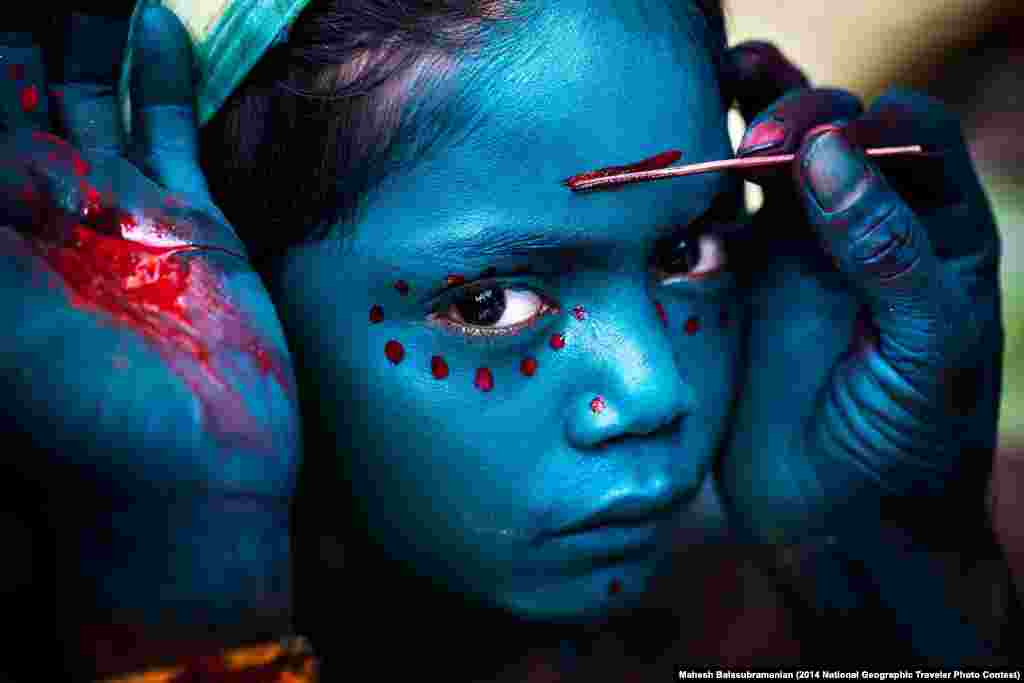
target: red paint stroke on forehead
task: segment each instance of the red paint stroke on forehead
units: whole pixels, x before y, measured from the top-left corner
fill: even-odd
[[[32,245],[67,285],[70,304],[80,310],[101,314],[111,323],[134,330],[189,387],[200,403],[204,420],[215,436],[230,445],[241,445],[270,454],[271,442],[259,421],[246,410],[243,398],[227,379],[243,372],[231,358],[237,353],[249,358],[261,375],[270,375],[287,394],[293,392],[278,353],[267,348],[246,317],[235,309],[221,287],[221,274],[198,256],[205,249],[185,243],[169,246],[151,246],[99,231],[93,227],[69,222],[63,229],[51,214],[51,222]],[[109,218],[127,232],[136,222],[128,215]]]
[[[677,162],[683,156],[679,150],[670,150],[631,164],[615,166],[610,166],[578,174],[565,179],[563,183],[566,187],[573,188],[580,183],[594,179],[627,173],[659,169],[668,167]]]
[[[486,368],[479,368],[476,372],[474,381],[474,385],[482,392],[490,392],[494,386],[494,382],[493,375],[490,369]]]

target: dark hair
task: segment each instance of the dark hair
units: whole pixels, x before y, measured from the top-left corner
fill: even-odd
[[[479,42],[488,27],[510,19],[522,0],[313,0],[293,25],[285,42],[269,51],[202,132],[203,161],[216,202],[238,229],[257,265],[293,244],[320,237],[335,221],[351,219],[368,190],[388,172],[385,163],[403,128],[402,112],[411,88],[401,80],[410,76],[416,63],[432,57],[453,56]],[[693,2],[709,24],[715,45],[710,46],[716,59],[726,44],[722,0],[669,0],[673,2]]]

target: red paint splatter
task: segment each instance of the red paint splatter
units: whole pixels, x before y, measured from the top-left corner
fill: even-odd
[[[409,286],[407,282],[403,280],[399,280],[394,283],[394,287],[400,295],[405,296],[409,293]]]
[[[403,346],[396,340],[390,340],[385,345],[385,355],[391,363],[396,365],[402,362],[405,354]]]
[[[371,324],[376,324],[382,322],[384,318],[383,310],[380,305],[375,305],[370,308],[369,314],[369,320]]]
[[[699,319],[694,316],[690,316],[686,321],[684,325],[684,330],[687,335],[692,335],[696,334],[699,330],[700,326]]]
[[[616,595],[620,593],[622,589],[622,582],[618,579],[614,579],[609,583],[608,590],[609,595]]]
[[[572,176],[564,180],[563,185],[572,188],[584,181],[626,173],[660,169],[670,166],[679,160],[683,156],[679,150],[670,150],[632,164],[605,167]]]
[[[560,334],[555,334],[551,336],[549,343],[552,349],[557,350],[561,350],[565,345],[565,340],[564,335]]]
[[[8,75],[11,80],[20,81],[24,79],[25,75],[25,68],[23,64],[17,63],[8,64]]]
[[[532,357],[529,357],[522,360],[520,366],[520,371],[524,376],[531,377],[536,373],[538,366],[537,360]]]
[[[464,284],[465,280],[464,276],[456,274],[452,274],[447,276],[445,282],[446,286],[452,287]]]
[[[39,104],[39,95],[38,88],[34,85],[30,85],[23,89],[21,93],[21,105],[24,112],[30,113],[35,111]]]
[[[720,326],[724,328],[729,327],[731,323],[731,318],[728,310],[722,310],[719,317]]]
[[[660,302],[655,302],[655,308],[658,316],[664,326],[668,327],[668,319],[667,314],[663,306]]]
[[[585,320],[587,316],[587,313],[584,307],[579,305],[572,308],[572,313],[576,320],[581,321]]]
[[[474,385],[481,391],[485,392],[489,392],[493,389],[494,383],[493,375],[490,369],[486,368],[479,368],[476,372],[474,381]]]
[[[434,378],[440,380],[445,379],[449,374],[449,369],[445,360],[440,356],[434,355],[431,360],[431,371]]]
[[[67,288],[70,304],[79,309],[101,313],[115,324],[126,326],[140,335],[184,381],[201,403],[204,419],[213,434],[224,442],[270,453],[277,453],[259,421],[247,412],[243,398],[221,374],[227,368],[234,377],[240,371],[232,366],[231,354],[218,351],[235,349],[248,357],[262,375],[271,375],[287,393],[292,390],[278,357],[265,347],[248,322],[227,302],[220,285],[220,275],[201,258],[186,258],[187,253],[199,255],[205,249],[187,244],[158,247],[135,242],[116,235],[101,233],[91,226],[58,222],[51,214],[46,237],[36,236],[33,246],[63,280]],[[115,224],[133,224],[133,218],[116,216]]]
[[[600,396],[595,396],[590,402],[590,408],[594,414],[599,414],[603,412],[606,408],[606,404],[604,399]]]

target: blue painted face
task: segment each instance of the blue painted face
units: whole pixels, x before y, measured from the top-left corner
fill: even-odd
[[[486,79],[462,69],[454,77],[475,106],[476,123],[449,136],[413,169],[390,177],[370,195],[357,222],[321,242],[294,248],[275,277],[275,296],[300,366],[309,420],[334,433],[333,453],[308,449],[306,457],[345,464],[373,532],[394,558],[413,563],[419,572],[526,617],[569,620],[598,615],[640,596],[667,546],[666,535],[704,481],[723,436],[737,378],[741,301],[718,238],[698,234],[716,224],[708,208],[735,195],[735,187],[722,175],[704,175],[592,194],[572,194],[560,182],[570,175],[678,149],[686,163],[731,157],[721,102],[710,57],[692,36],[704,30],[696,15],[675,26],[662,4],[573,0],[552,3],[515,34],[514,56],[485,53]]]

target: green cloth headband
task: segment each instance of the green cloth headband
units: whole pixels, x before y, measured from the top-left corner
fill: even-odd
[[[130,130],[130,107],[129,76],[132,58],[132,40],[136,20],[142,8],[155,4],[163,5],[175,13],[182,21],[193,40],[194,54],[198,69],[197,96],[197,113],[200,125],[207,123],[262,56],[275,42],[278,37],[286,35],[287,28],[310,0],[138,0],[133,15],[119,87],[119,93],[126,130]]]

